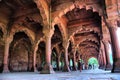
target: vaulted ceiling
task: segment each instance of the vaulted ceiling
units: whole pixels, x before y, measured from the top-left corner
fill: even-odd
[[[104,6],[105,8],[104,4],[104,0],[52,0],[51,5],[52,3],[52,14],[54,15],[53,18],[53,20],[56,15],[58,19],[59,17],[59,20],[63,20],[59,23],[64,24],[65,27],[66,25],[66,28],[68,32],[68,34],[67,32],[69,38],[72,37],[73,37],[74,41],[74,45],[78,45],[78,50],[80,53],[80,54],[84,56],[84,55],[90,57],[92,56],[97,57],[99,52],[100,46],[100,41],[102,37],[102,29],[101,20],[102,22],[101,17],[103,15],[99,15],[101,14],[100,9],[102,9]],[[69,50],[71,50],[71,49],[69,46]],[[72,45],[68,45],[70,46]]]
[[[70,39],[72,37],[74,41],[74,43],[73,44],[78,46],[78,50],[79,50],[81,55],[92,56],[93,56],[97,57],[99,52],[100,44],[100,40],[102,37],[102,28],[101,21],[102,11],[105,6],[104,5],[104,0],[51,0],[51,2],[50,4],[50,0],[45,0],[48,6],[51,5],[51,17],[52,23],[55,23],[54,30],[55,28],[54,34],[52,37],[52,45],[59,43],[59,47],[62,47],[61,43],[63,43],[64,39]],[[27,28],[32,31],[35,35],[33,35],[38,37],[35,39],[38,39],[44,35],[42,32],[44,25],[44,21],[47,18],[43,19],[44,16],[42,16],[43,12],[44,11],[39,11],[42,9],[39,9],[37,4],[35,2],[40,0],[2,0],[0,3],[0,13],[1,11],[0,16],[3,16],[5,20],[0,19],[1,22],[8,23],[8,27],[7,28],[8,30],[12,30],[12,25],[16,25],[23,26],[26,28]],[[69,51],[71,49],[70,47]],[[74,45],[69,45],[72,46]],[[46,8],[45,10],[47,10]],[[67,38],[66,37],[67,35]]]

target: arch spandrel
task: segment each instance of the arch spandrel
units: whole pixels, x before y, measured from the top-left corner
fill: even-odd
[[[10,32],[10,36],[14,36],[16,34],[14,33],[21,32],[25,32],[25,34],[29,37],[32,44],[34,43],[35,39],[35,33],[27,28],[26,28],[23,26],[18,25],[14,25],[11,31]]]

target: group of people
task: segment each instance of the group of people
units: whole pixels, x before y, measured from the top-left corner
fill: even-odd
[[[82,60],[78,60],[78,68],[80,71],[80,72],[84,69],[95,69],[96,68],[95,64],[89,64],[86,66]]]

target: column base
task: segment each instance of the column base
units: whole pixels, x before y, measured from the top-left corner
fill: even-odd
[[[112,70],[112,65],[110,64],[108,64],[105,66],[105,70]]]
[[[69,67],[65,65],[63,71],[64,72],[70,72],[71,71]]]
[[[114,73],[120,73],[120,59],[118,59],[113,63],[113,67],[111,72]]]
[[[2,73],[9,73],[11,71],[7,70],[3,70]]]
[[[9,73],[10,72],[8,68],[8,65],[4,64],[3,70],[2,73]]]
[[[42,74],[51,74],[55,73],[53,69],[51,64],[45,64],[44,69],[39,73]]]
[[[73,67],[73,71],[77,71],[77,68],[75,67]]]
[[[38,70],[36,69],[32,72],[38,72]]]
[[[31,67],[33,68],[29,69],[30,72],[38,72],[37,68]]]
[[[103,69],[103,66],[101,65],[100,64],[99,69]]]
[[[115,68],[117,69],[112,69],[111,73],[120,73],[120,68]]]

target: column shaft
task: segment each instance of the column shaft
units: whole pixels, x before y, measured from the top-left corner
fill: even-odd
[[[62,71],[66,71],[69,72],[70,70],[69,66],[68,53],[68,49],[69,48],[65,47],[65,55],[64,53],[65,59],[64,70]]]
[[[54,73],[53,66],[52,68],[51,61],[51,37],[47,36],[46,37],[46,49],[45,47],[46,51],[46,62],[44,68],[41,72],[41,73],[45,74],[49,74]]]
[[[112,48],[113,54],[113,65],[112,72],[120,72],[120,44],[117,34],[117,29],[119,28],[115,27],[109,27],[109,29],[111,37]]]
[[[104,43],[103,41],[105,51],[106,61],[106,65],[105,70],[111,70],[112,68],[112,66],[110,62],[109,51],[109,43],[104,41]]]
[[[8,66],[8,62],[9,50],[9,43],[6,42],[5,44],[5,48],[4,52],[5,50],[4,55],[4,60],[3,65],[4,63],[3,72],[9,72]]]
[[[33,53],[33,66],[34,72],[37,72],[37,65],[36,61],[37,53],[36,54],[37,50],[36,47],[38,46],[35,47],[34,45],[33,50],[34,50]]]
[[[73,70],[77,71],[75,70],[77,70],[76,63],[76,55],[75,57],[76,53],[76,49],[75,52],[73,54]]]
[[[5,73],[9,72],[8,64],[9,62],[8,55],[9,57],[9,47],[12,40],[12,38],[6,38],[5,43],[4,54],[3,67],[3,73]]]

